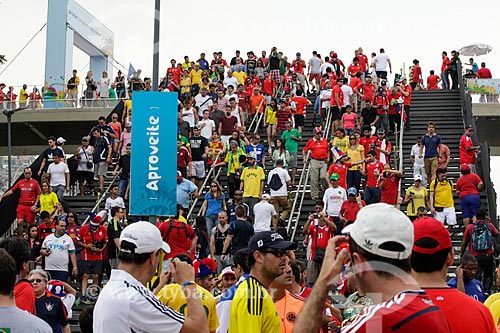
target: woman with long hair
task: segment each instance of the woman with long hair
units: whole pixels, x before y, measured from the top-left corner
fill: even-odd
[[[52,216],[56,220],[62,220],[66,221],[67,216],[69,211],[69,206],[68,202],[62,200],[56,205],[56,209]]]
[[[225,211],[226,209],[225,195],[222,188],[217,180],[212,180],[210,185],[210,189],[205,195],[205,200],[202,206],[200,215],[205,217],[206,221],[206,229],[210,230],[219,223],[218,218],[218,213],[221,211]]]
[[[50,213],[51,215],[55,212],[57,204],[59,203],[56,193],[52,191],[49,181],[45,180],[44,179],[41,183],[41,192],[40,196],[39,203],[40,206],[39,211],[46,211]]]
[[[207,258],[208,254],[209,237],[207,229],[207,225],[206,220],[204,216],[197,216],[194,230],[198,238],[196,248],[196,252],[195,257],[198,259],[202,259]]]
[[[42,241],[38,236],[38,226],[32,224],[28,230],[27,240],[26,240],[30,249],[30,261],[34,262],[36,267],[41,268],[42,264],[42,255],[41,257],[40,252],[42,245]],[[35,267],[30,267],[30,269],[34,269]]]
[[[85,92],[85,97],[84,101],[86,101],[85,106],[89,107],[93,107],[94,105],[94,100],[96,97],[95,92],[97,89],[97,85],[92,76],[93,76],[93,71],[89,70],[85,79],[85,82],[87,86]]]
[[[350,162],[357,162],[363,160],[365,154],[363,145],[359,144],[359,141],[354,133],[349,135],[349,143],[348,148],[346,153],[350,158]],[[360,170],[364,169],[364,164],[359,164],[350,167],[347,172],[347,180],[346,178],[348,188],[355,187],[359,192],[361,181],[362,175]]]
[[[277,122],[276,113],[278,109],[278,107],[276,99],[273,99],[269,104],[266,109],[265,112],[265,123],[267,127],[267,133],[268,141],[267,141],[270,147],[273,147],[274,138],[276,134],[276,126]]]
[[[271,158],[274,163],[274,167],[276,167],[276,161],[279,159],[283,160],[284,164],[284,168],[287,170],[288,169],[288,165],[291,161],[291,156],[288,150],[286,150],[285,145],[285,140],[282,138],[278,138],[276,141],[276,146],[275,150],[271,153]]]

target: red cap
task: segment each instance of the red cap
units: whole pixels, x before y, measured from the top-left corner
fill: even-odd
[[[461,164],[460,169],[460,171],[466,171],[464,172],[470,171],[470,168],[468,164]]]
[[[449,233],[442,223],[434,218],[430,217],[423,217],[415,220],[413,224],[414,228],[414,243],[412,251],[422,254],[434,254],[438,251],[451,248],[452,246],[451,238]],[[415,245],[418,241],[425,238],[429,238],[434,240],[439,244],[433,248],[426,248]]]
[[[320,127],[316,127],[313,129],[313,133],[315,134],[318,133],[322,133],[322,128]]]

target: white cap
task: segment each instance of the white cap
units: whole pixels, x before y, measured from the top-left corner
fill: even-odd
[[[221,272],[221,276],[223,276],[229,274],[235,275],[235,273],[231,267],[232,266],[228,266],[224,268]]]
[[[252,151],[247,154],[247,158],[250,158],[257,159],[257,153],[254,151]]]
[[[262,199],[266,200],[270,200],[271,198],[271,196],[269,194],[265,193],[262,195]]]
[[[421,180],[423,179],[422,175],[418,174],[417,173],[414,177],[415,182],[417,180],[423,181]]]
[[[394,259],[406,259],[411,255],[414,238],[414,231],[413,224],[404,213],[390,205],[383,203],[375,203],[362,208],[358,213],[355,222],[342,229],[342,233],[349,233],[349,236],[355,241],[358,246],[371,253],[382,257]],[[403,251],[396,251],[386,250],[379,247],[388,242],[400,243],[404,249]]]
[[[57,144],[62,144],[66,142],[66,140],[62,137],[58,137],[56,141]]]
[[[161,234],[158,228],[150,222],[140,221],[128,225],[122,232],[120,238],[120,242],[125,241],[133,243],[136,247],[132,253],[138,254],[151,253],[161,248],[167,253],[170,253],[170,248],[168,244],[162,240]],[[120,248],[120,251],[127,252],[131,252],[131,251]]]

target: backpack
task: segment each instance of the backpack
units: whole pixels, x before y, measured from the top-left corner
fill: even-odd
[[[74,89],[76,86],[75,81],[76,81],[75,77],[71,77],[68,81],[67,86],[68,89]]]
[[[472,235],[472,247],[477,251],[485,251],[491,249],[492,245],[492,236],[491,231],[486,221],[479,221],[477,222],[473,222]]]
[[[340,78],[341,74],[340,66],[338,60],[339,59],[333,59],[331,63],[333,65],[335,74]]]
[[[269,184],[270,189],[277,191],[283,186],[283,184],[280,177],[278,173],[274,173],[272,176],[270,181]]]
[[[181,222],[182,226],[174,226],[173,221],[171,220],[168,221],[169,225],[169,228],[166,235],[164,239],[164,241],[168,243],[170,233],[171,233],[174,228],[179,230],[177,230],[177,235],[180,236],[180,230],[181,228],[182,230],[183,228],[186,239],[187,242],[188,238],[188,233],[186,225],[186,223],[182,223]]]

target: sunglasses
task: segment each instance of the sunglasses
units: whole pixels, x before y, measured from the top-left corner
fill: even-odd
[[[285,252],[284,250],[280,250],[274,249],[272,250],[264,250],[260,251],[261,253],[266,254],[271,254],[279,258],[281,258],[284,254],[285,256]]]
[[[37,282],[35,283],[40,283],[46,280],[40,279],[30,279],[29,282],[32,283]]]
[[[68,215],[68,218],[74,218],[76,216],[72,215]]]

